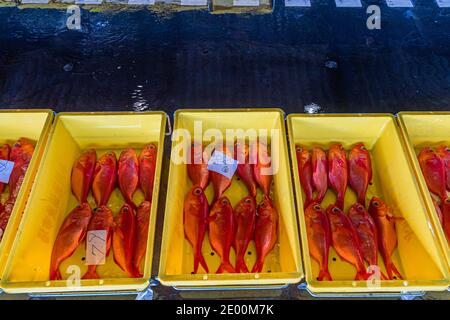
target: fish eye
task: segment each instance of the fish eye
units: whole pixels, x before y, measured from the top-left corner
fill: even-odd
[[[359,211],[363,211],[364,209],[362,205],[358,205],[357,208]]]
[[[198,187],[199,188],[195,188],[193,193],[195,194],[193,195],[200,195],[202,193],[202,189]]]
[[[376,207],[380,206],[379,205],[379,202],[377,201],[373,201],[372,204]]]
[[[303,150],[302,147],[296,147],[296,151],[301,152]]]
[[[339,213],[340,210],[336,207],[335,206],[332,210],[333,213]]]
[[[247,198],[247,200],[246,198],[244,202],[247,204],[251,204],[251,202],[252,202],[250,198]]]
[[[321,209],[320,205],[314,205],[313,208],[315,211],[320,211]]]
[[[223,199],[222,202],[223,205],[227,205],[228,204],[228,200],[227,199]]]
[[[363,144],[360,149],[365,151],[366,150],[367,150],[365,146]]]
[[[445,149],[446,152],[450,152],[450,148],[448,147],[446,148]]]
[[[149,147],[150,149],[154,149],[156,147],[152,144],[150,144]]]
[[[124,212],[128,212],[129,208],[128,210],[128,206],[125,206],[123,209]]]
[[[447,198],[445,201],[446,204],[450,204],[450,198]]]

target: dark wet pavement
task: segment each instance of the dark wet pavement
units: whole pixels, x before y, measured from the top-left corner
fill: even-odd
[[[65,10],[0,8],[0,108],[51,108],[57,111],[110,110],[164,110],[170,113],[179,108],[280,107],[289,112],[303,112],[304,106],[313,103],[319,105],[324,112],[396,112],[402,110],[449,110],[450,86],[450,9],[441,9],[432,1],[415,1],[415,8],[388,8],[383,1],[363,1],[363,8],[336,8],[332,0],[313,1],[312,8],[288,8],[277,0],[272,14],[239,14],[213,15],[207,9],[163,14],[146,10],[99,13],[82,10],[82,31],[67,30]],[[366,26],[366,8],[369,3],[381,4],[381,30],[368,30]]]

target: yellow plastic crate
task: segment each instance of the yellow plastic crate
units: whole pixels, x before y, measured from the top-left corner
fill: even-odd
[[[20,223],[22,215],[40,163],[48,138],[53,118],[53,112],[50,110],[0,110],[0,144],[8,143],[12,146],[20,137],[28,138],[35,142],[35,150],[27,171],[8,223],[1,242],[0,243],[0,275],[3,274],[4,269]],[[7,197],[6,192],[2,197]]]
[[[124,291],[143,290],[148,284],[151,272],[155,227],[164,143],[166,114],[161,112],[134,113],[130,112],[110,113],[93,113],[60,113],[56,118],[49,143],[44,154],[42,163],[36,178],[36,186],[33,190],[25,210],[23,222],[20,226],[20,233],[12,248],[13,253],[8,261],[1,284],[7,293],[45,293],[107,291]],[[99,266],[98,272],[102,279],[96,280],[81,280],[77,283],[77,269],[81,278],[87,269],[83,259],[85,255],[85,246],[81,244],[71,257],[63,262],[60,268],[63,278],[72,280],[49,281],[49,269],[53,245],[62,222],[67,215],[77,204],[76,198],[71,194],[71,168],[83,150],[91,147],[96,149],[98,157],[103,153],[113,149],[118,156],[124,147],[133,147],[138,151],[149,142],[157,143],[158,150],[149,233],[143,278],[129,278],[113,261],[112,249],[105,265]],[[117,187],[109,200],[109,206],[116,216],[124,201]],[[138,204],[143,200],[143,194],[139,189],[134,196],[134,201]],[[88,199],[92,208],[96,207],[91,194]]]
[[[431,227],[427,208],[411,167],[393,115],[387,114],[322,114],[318,115],[290,114],[288,118],[288,131],[295,188],[303,252],[304,265],[308,290],[316,294],[331,293],[401,292],[424,291],[440,291],[447,289],[449,276],[443,256],[438,237]],[[295,153],[295,144],[301,144],[309,148],[316,144],[326,149],[334,142],[341,142],[346,150],[358,142],[363,142],[371,153],[373,173],[372,185],[368,188],[367,197],[378,196],[394,209],[394,214],[403,216],[405,220],[396,222],[398,242],[398,246],[393,255],[393,261],[406,280],[381,281],[381,286],[368,286],[367,281],[353,281],[356,272],[354,267],[339,258],[332,248],[330,250],[329,269],[334,281],[317,281],[318,264],[310,258],[304,217],[303,200],[304,195],[300,184]],[[356,196],[349,186],[345,198],[345,213],[356,201]],[[333,191],[328,190],[322,205],[324,209],[336,200]],[[380,255],[379,259],[381,270],[386,273]]]
[[[188,131],[194,139],[201,139],[205,142],[209,141],[194,131],[194,121],[201,121],[203,132],[209,129],[217,129],[225,135],[226,129],[257,129],[278,130],[279,134],[277,141],[280,145],[279,152],[279,171],[274,175],[273,194],[273,200],[279,214],[278,244],[266,259],[263,272],[258,274],[251,273],[221,274],[204,274],[203,268],[199,268],[199,274],[191,274],[193,267],[193,254],[192,248],[184,236],[183,219],[183,205],[185,196],[192,184],[187,175],[187,164],[176,164],[171,160],[170,167],[159,273],[158,277],[162,284],[168,286],[205,288],[212,287],[246,287],[277,286],[299,282],[303,275],[301,263],[298,233],[284,123],[284,113],[278,109],[236,109],[232,110],[178,110],[175,114],[174,135],[180,128]],[[230,187],[224,194],[230,199],[233,208],[247,193],[246,187],[241,181],[237,181],[236,173]],[[211,272],[215,272],[220,263],[220,258],[213,252],[206,234],[203,245],[203,254]],[[255,243],[251,242],[246,260],[251,269],[256,259]],[[213,197],[213,188],[211,183],[206,190],[206,195],[210,203]],[[234,265],[234,250],[231,250],[230,261]],[[172,144],[173,153],[178,143],[175,139]],[[258,189],[257,204],[263,196]]]
[[[427,212],[430,213],[430,219],[435,227],[436,235],[439,239],[442,245],[447,262],[447,266],[450,271],[450,246],[447,240],[436,212],[419,164],[417,156],[422,147],[429,146],[433,147],[442,144],[450,146],[450,112],[400,112],[397,119],[400,126],[403,137],[407,146],[407,151],[416,175],[427,206]]]

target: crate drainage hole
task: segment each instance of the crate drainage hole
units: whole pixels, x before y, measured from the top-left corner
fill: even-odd
[[[336,261],[336,258],[334,257],[331,259],[334,261]]]
[[[251,255],[252,254],[251,251],[248,251],[248,255]]]
[[[81,260],[84,261],[87,259],[84,257],[82,257]]]
[[[214,256],[214,252],[211,252],[210,255],[213,256]]]

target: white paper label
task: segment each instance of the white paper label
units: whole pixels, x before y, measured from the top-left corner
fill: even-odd
[[[87,232],[86,241],[86,265],[100,265],[105,264],[106,258],[106,246],[107,230],[93,230]]]
[[[412,4],[411,0],[386,0],[387,5],[390,7],[413,7],[413,2]]]
[[[75,4],[81,4],[79,5],[86,4],[101,4],[102,2],[102,0],[75,0]]]
[[[311,7],[311,3],[310,0],[285,0],[285,6],[288,7]]]
[[[436,0],[437,4],[439,7],[443,7],[445,8],[450,7],[450,0]]]
[[[207,0],[181,0],[181,5],[188,6],[206,6],[207,4]]]
[[[14,162],[9,161],[5,160],[0,160],[0,182],[4,183],[8,183],[12,171],[14,167]]]
[[[237,168],[238,161],[234,159],[219,151],[214,151],[214,152],[208,162],[208,170],[216,172],[221,174],[225,176],[229,179],[233,179],[232,178]]]
[[[360,0],[335,0],[336,6],[337,7],[362,7],[362,5]]]
[[[259,0],[233,0],[233,6],[259,6]]]

